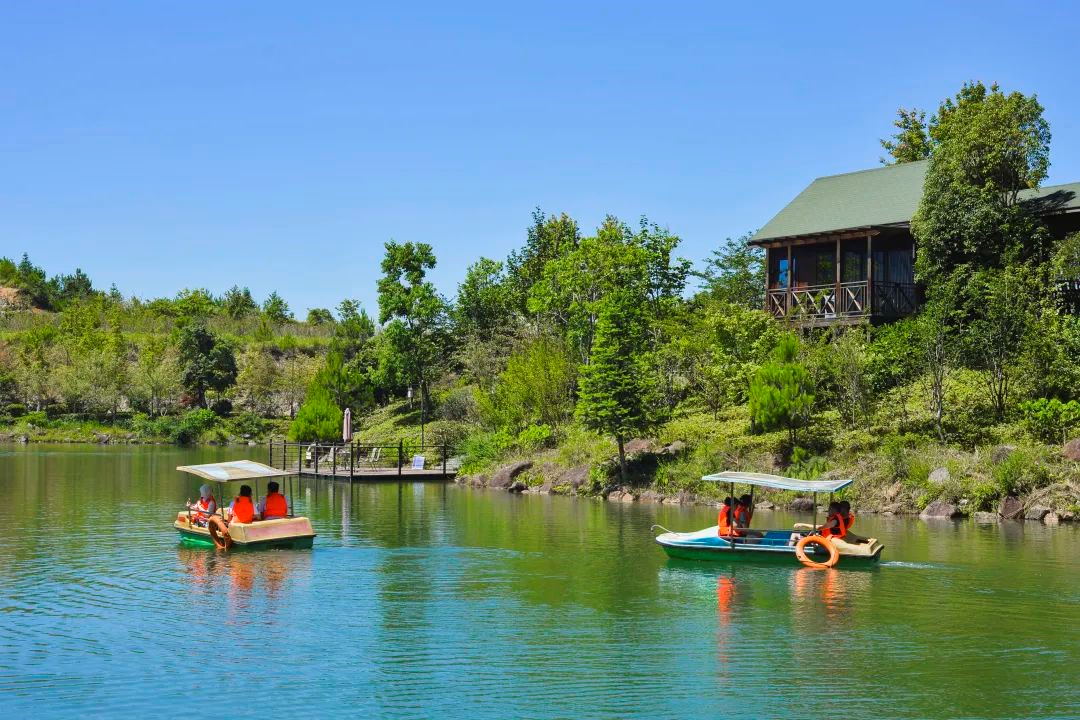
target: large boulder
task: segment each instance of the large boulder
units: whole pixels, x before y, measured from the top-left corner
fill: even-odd
[[[1004,462],[1017,450],[1016,446],[1008,445],[1000,445],[992,448],[990,455],[991,461],[995,466]]]
[[[661,503],[663,499],[662,495],[654,490],[646,490],[639,495],[638,500],[643,503]]]
[[[1064,445],[1062,453],[1066,459],[1080,462],[1080,438],[1072,439]]]
[[[790,505],[790,509],[794,511],[805,512],[814,512],[814,503],[812,498],[804,497],[800,497],[793,500]]]
[[[948,469],[944,467],[938,467],[931,471],[928,477],[929,483],[936,485],[942,485],[951,480],[951,475]]]
[[[976,512],[974,515],[974,522],[981,524],[988,524],[997,523],[999,520],[998,514],[991,512]]]
[[[777,507],[773,502],[767,501],[761,501],[756,503],[754,507],[755,510],[773,510]]]
[[[960,516],[962,512],[954,505],[944,501],[933,501],[920,513],[920,518],[926,519],[953,518]]]
[[[657,451],[657,455],[668,457],[676,457],[682,454],[686,450],[687,446],[685,442],[681,440],[676,440],[671,443],[663,447]]]
[[[505,465],[497,469],[490,482],[490,487],[508,488],[512,485],[514,480],[523,472],[531,468],[534,464],[530,461],[521,461]]]
[[[1060,516],[1055,512],[1051,511],[1044,516],[1043,519],[1044,524],[1049,525],[1058,525],[1060,521]]]
[[[998,513],[1002,518],[1009,519],[1017,519],[1023,514],[1023,505],[1019,498],[1012,496],[1007,496],[1001,500],[998,511]]]
[[[643,454],[653,452],[656,443],[653,440],[644,438],[635,438],[625,443],[624,447],[624,451],[627,457],[632,457]]]
[[[1033,505],[1024,512],[1024,520],[1043,521],[1048,514],[1052,512],[1051,508],[1041,505]]]

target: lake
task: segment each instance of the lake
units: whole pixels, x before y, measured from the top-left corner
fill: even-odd
[[[1080,717],[1080,529],[1013,522],[993,526],[862,515],[856,531],[880,538],[886,546],[881,565],[871,570],[829,570],[670,561],[652,540],[651,524],[685,531],[715,524],[715,509],[631,504],[474,490],[443,484],[302,482],[296,509],[310,516],[319,535],[312,550],[224,553],[182,546],[170,523],[185,500],[197,496],[198,481],[175,471],[177,465],[248,457],[264,461],[266,449],[61,446],[1,446],[0,451],[0,700],[6,717],[256,715],[513,718]],[[759,511],[754,525],[784,527],[805,517]]]

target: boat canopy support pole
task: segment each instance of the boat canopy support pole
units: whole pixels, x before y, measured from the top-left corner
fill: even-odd
[[[733,524],[734,520],[734,516],[733,516],[735,500],[734,482],[732,481],[729,487],[730,492],[729,503],[727,506],[729,534],[728,539],[731,550],[734,551],[735,547],[735,536]]]
[[[817,494],[815,491],[813,494],[813,529],[817,529]]]

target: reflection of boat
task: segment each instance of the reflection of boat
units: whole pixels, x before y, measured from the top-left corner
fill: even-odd
[[[703,477],[706,481],[730,483],[732,497],[736,483],[759,487],[809,492],[814,494],[815,521],[813,525],[797,524],[792,530],[774,530],[756,531],[754,536],[720,536],[718,525],[694,532],[682,533],[668,531],[656,537],[656,541],[670,557],[695,560],[710,560],[746,562],[776,562],[791,565],[800,562],[796,554],[797,547],[816,525],[816,497],[819,492],[833,493],[851,484],[851,480],[823,480],[807,481],[764,474],[723,472]],[[870,538],[864,543],[851,543],[831,537],[828,541],[837,550],[839,563],[845,565],[852,563],[873,563],[879,559],[884,546],[876,539]],[[811,561],[826,559],[830,555],[823,547],[816,545],[805,545],[804,551]]]
[[[285,548],[301,549],[311,548],[316,535],[308,517],[290,515],[284,518],[267,520],[257,520],[250,523],[225,522],[225,510],[222,506],[211,519],[210,525],[217,523],[219,528],[225,527],[216,544],[210,528],[194,522],[191,510],[178,512],[174,525],[185,543],[208,546],[218,545],[240,549]],[[177,467],[177,469],[219,484],[220,495],[224,495],[224,491],[229,483],[251,481],[255,486],[255,496],[258,496],[259,480],[289,476],[290,473],[250,460],[241,460],[228,462]]]

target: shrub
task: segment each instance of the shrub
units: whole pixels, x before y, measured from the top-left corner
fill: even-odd
[[[270,423],[255,413],[249,412],[245,412],[237,415],[229,420],[226,424],[228,432],[235,436],[246,438],[258,438],[263,436],[269,429]]]
[[[465,421],[475,419],[478,415],[478,405],[473,386],[450,389],[440,398],[435,414],[439,419],[451,421]]]
[[[505,431],[501,430],[494,432],[484,432],[471,435],[464,440],[461,447],[462,458],[461,474],[468,474],[483,469],[497,460],[514,445],[514,438]]]
[[[531,452],[542,448],[551,446],[554,439],[554,434],[551,427],[545,423],[540,425],[532,425],[524,429],[517,435],[516,442],[517,446],[523,450]]]
[[[1034,437],[1048,443],[1057,443],[1063,440],[1067,431],[1080,425],[1080,402],[1073,400],[1063,402],[1055,398],[1040,398],[1022,403],[1020,407],[1023,414],[1023,422],[1026,430]]]
[[[184,445],[190,444],[198,440],[201,435],[212,428],[219,422],[219,418],[213,411],[205,409],[194,409],[181,416],[170,429],[169,438],[174,443]]]
[[[14,418],[21,417],[26,414],[27,409],[25,405],[21,403],[10,403],[5,406],[4,410],[4,414]]]
[[[49,418],[45,411],[35,411],[25,414],[23,417],[24,422],[28,425],[32,425],[38,427],[49,427]]]

